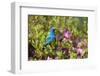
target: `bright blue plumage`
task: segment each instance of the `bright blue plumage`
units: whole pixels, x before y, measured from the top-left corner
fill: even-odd
[[[53,26],[50,30],[50,32],[48,36],[47,35],[47,39],[45,45],[51,44],[56,38],[55,29]]]

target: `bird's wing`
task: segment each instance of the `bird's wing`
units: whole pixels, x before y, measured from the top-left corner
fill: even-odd
[[[49,35],[46,40],[46,41],[51,39],[51,37]]]
[[[46,40],[46,44],[50,43],[56,38],[55,34],[51,33],[50,33]]]
[[[56,38],[56,36],[52,35],[51,35],[47,37],[47,40],[51,40]]]
[[[48,37],[46,41],[46,44],[48,44],[52,42],[52,38],[50,37]]]

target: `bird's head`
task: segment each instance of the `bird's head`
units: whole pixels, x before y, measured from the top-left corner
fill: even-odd
[[[53,27],[51,27],[50,31],[53,32],[55,32],[55,28]]]

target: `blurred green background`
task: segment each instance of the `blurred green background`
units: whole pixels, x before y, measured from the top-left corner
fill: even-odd
[[[79,59],[77,58],[81,59],[89,57],[88,56],[88,17],[83,17],[67,16],[47,16],[43,15],[45,16],[39,15],[28,15],[28,60],[44,60],[61,59]],[[50,32],[50,28],[53,27],[54,27],[57,29],[55,30],[56,36],[62,35],[62,41],[57,40],[57,39],[53,42],[51,43],[53,44],[48,45],[45,47],[44,45],[47,37]],[[64,39],[63,34],[63,32],[66,28],[72,35],[69,39]],[[83,51],[79,53],[80,50]]]

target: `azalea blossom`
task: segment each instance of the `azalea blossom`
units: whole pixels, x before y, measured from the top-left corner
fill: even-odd
[[[47,60],[51,60],[53,59],[48,56]]]
[[[76,50],[78,54],[82,54],[83,50],[84,49],[78,48]]]
[[[64,38],[68,39],[71,38],[72,35],[70,31],[65,31],[64,34]]]

